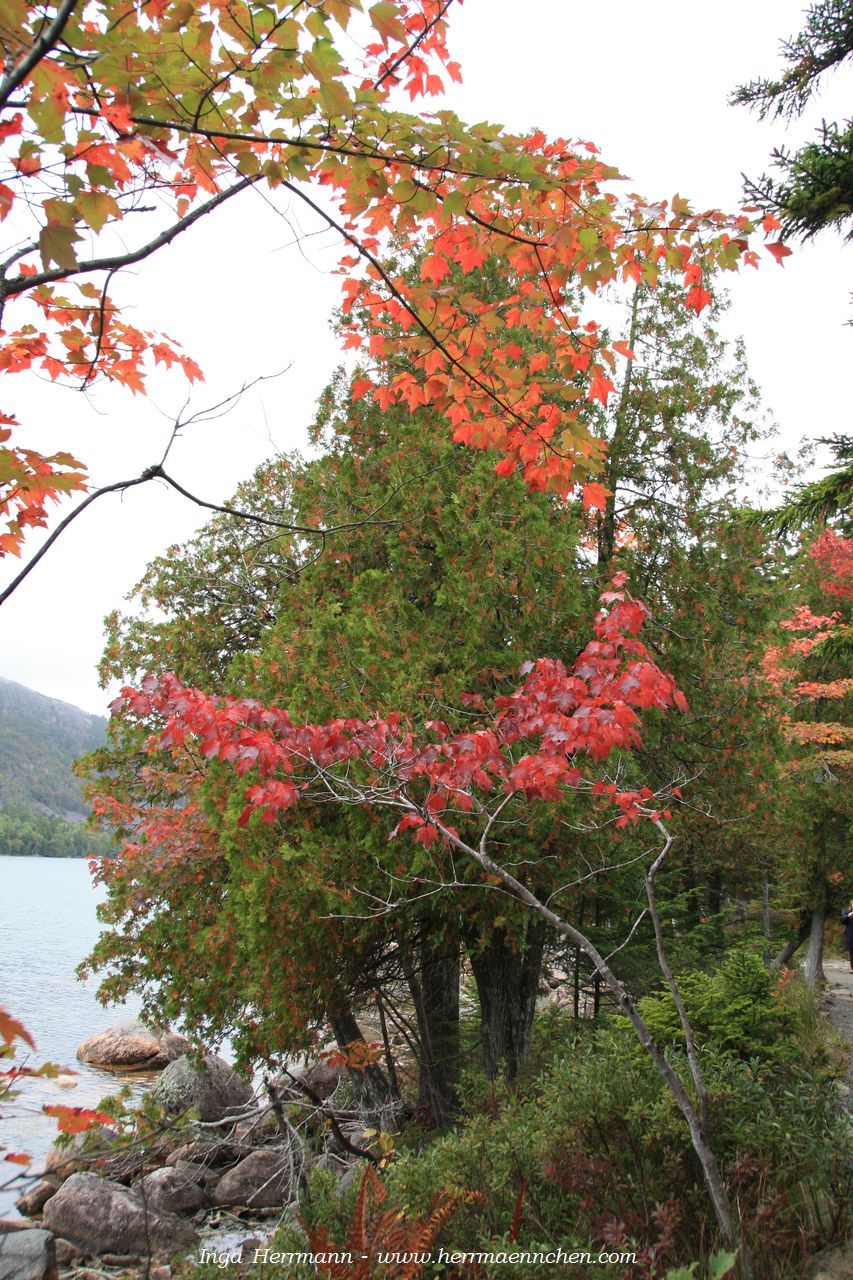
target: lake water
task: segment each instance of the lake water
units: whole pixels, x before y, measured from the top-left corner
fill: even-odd
[[[0,857],[0,1004],[25,1025],[37,1044],[36,1054],[24,1046],[18,1052],[18,1062],[28,1055],[32,1063],[54,1062],[78,1072],[71,1087],[38,1078],[21,1081],[18,1097],[0,1101],[0,1144],[8,1150],[30,1153],[34,1158],[32,1167],[36,1169],[57,1133],[56,1122],[40,1110],[46,1102],[88,1107],[134,1077],[101,1071],[76,1061],[76,1049],[82,1040],[114,1023],[135,1017],[140,1004],[135,1000],[123,1006],[102,1007],[96,997],[97,980],[80,983],[74,970],[95,944],[99,929],[95,911],[104,889],[92,887],[86,859],[45,859],[25,857]],[[12,1205],[19,1191],[7,1185],[16,1168],[0,1160],[0,1218],[15,1213]],[[143,1087],[139,1076],[134,1079],[139,1090]]]

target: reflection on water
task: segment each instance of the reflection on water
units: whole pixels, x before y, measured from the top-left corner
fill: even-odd
[[[124,1083],[134,1083],[138,1091],[147,1077],[125,1073],[115,1075],[76,1061],[76,1048],[83,1039],[113,1024],[135,1016],[140,1005],[137,1000],[105,1009],[96,1001],[96,979],[81,984],[74,971],[96,941],[99,929],[95,910],[104,890],[91,885],[86,860],[0,857],[0,1003],[25,1025],[36,1041],[37,1053],[19,1048],[18,1062],[28,1054],[33,1062],[54,1062],[77,1071],[72,1088],[41,1078],[23,1081],[17,1098],[0,1102],[0,1144],[8,1150],[31,1153],[36,1169],[56,1134],[56,1123],[40,1110],[46,1102],[89,1107]],[[15,1166],[0,1162],[0,1217],[9,1215],[17,1192],[3,1187]]]

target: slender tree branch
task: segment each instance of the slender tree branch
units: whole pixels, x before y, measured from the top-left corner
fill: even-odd
[[[8,74],[0,82],[0,109],[6,106],[12,92],[20,85],[43,58],[56,44],[73,12],[77,6],[78,0],[63,0],[52,22],[35,40],[30,50]]]
[[[0,285],[0,296],[7,298],[26,292],[41,285],[97,271],[113,272],[143,260],[169,243],[195,223],[231,198],[260,181],[262,175],[253,175],[242,179],[229,188],[193,210],[139,249],[122,254],[79,262],[72,268],[56,268],[33,275],[16,277]]]
[[[351,233],[303,191],[287,180],[281,184],[305,203],[348,243],[359,255],[367,261],[392,295],[413,319],[419,328],[445,357],[450,365],[458,370],[467,380],[478,388],[499,408],[516,422],[536,434],[535,427],[522,415],[518,413],[480,378],[451,353],[445,344],[436,334],[395,284],[376,256],[372,253]]]
[[[152,473],[158,468],[149,468],[138,476],[131,479],[119,481],[101,488],[88,495],[78,506],[63,519],[24,567],[0,594],[0,608],[5,603],[29,575],[68,527],[89,507],[100,498],[110,493],[121,492],[145,483],[154,478]]]
[[[707,1137],[709,1125],[708,1097],[700,1069],[692,1027],[679,989],[666,954],[661,925],[656,903],[654,880],[671,846],[672,838],[660,821],[655,819],[654,824],[665,839],[665,845],[646,873],[645,885],[649,908],[655,934],[658,962],[672,996],[684,1034],[689,1065],[699,1099],[702,1127]]]
[[[453,0],[446,0],[433,18],[427,23],[419,34],[383,72],[381,76],[375,81],[374,88],[379,88],[385,80],[393,76],[397,69],[407,60],[426,37],[434,26],[443,19]]]
[[[63,519],[15,578],[0,594],[0,608],[7,601],[76,518],[101,497],[111,493],[122,492],[157,479],[161,480],[197,506],[241,520],[285,532],[317,537],[322,541],[317,556],[323,553],[328,535],[340,532],[357,529],[369,524],[398,525],[400,520],[376,520],[373,512],[359,520],[323,527],[291,523],[231,506],[210,502],[191,492],[165,471],[162,462],[150,466],[137,476],[104,486],[90,494],[71,512]],[[386,505],[392,495],[381,506]]]
[[[323,1100],[303,1078],[295,1076],[288,1068],[284,1066],[283,1071],[298,1088],[302,1090],[317,1108],[320,1113],[324,1118],[329,1120],[333,1133],[345,1150],[359,1157],[364,1158],[376,1165],[380,1164],[380,1158],[368,1148],[361,1148],[352,1143],[341,1129],[334,1113],[331,1109],[327,1108]]]

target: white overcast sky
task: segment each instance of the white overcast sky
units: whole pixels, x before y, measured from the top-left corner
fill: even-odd
[[[785,132],[782,123],[761,124],[744,109],[726,106],[735,84],[775,69],[780,39],[800,30],[804,5],[790,0],[716,0],[713,5],[685,5],[683,0],[598,0],[594,5],[565,0],[467,0],[453,11],[450,43],[466,77],[448,101],[469,122],[490,119],[521,131],[537,125],[551,135],[592,139],[649,200],[684,194],[698,207],[738,208],[742,173],[761,174],[773,145],[805,139],[816,122],[848,116],[852,76],[847,68],[834,75],[808,117]],[[339,279],[328,273],[338,249],[326,234],[292,246],[293,230],[257,191],[249,194],[122,279],[120,296],[135,324],[167,331],[199,361],[208,380],[192,401],[199,409],[258,375],[289,369],[280,379],[252,393],[223,422],[195,427],[172,453],[172,470],[186,486],[219,502],[270,453],[300,446],[318,394],[341,356],[327,320],[339,297]],[[108,700],[96,680],[104,614],[119,604],[153,555],[190,534],[203,520],[197,508],[152,484],[123,497],[105,497],[76,523],[0,612],[0,675],[102,714]],[[850,250],[828,233],[778,266],[766,254],[760,271],[730,277],[734,304],[729,329],[744,336],[752,370],[789,449],[809,437],[847,429],[850,394]],[[69,449],[87,462],[97,485],[133,475],[159,457],[186,390],[178,375],[157,379],[147,400],[105,387],[88,398],[23,374],[6,378],[4,402],[28,426],[35,448]],[[21,565],[6,560],[0,582],[7,581]]]

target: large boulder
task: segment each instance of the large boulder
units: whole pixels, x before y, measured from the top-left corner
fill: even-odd
[[[56,1280],[58,1275],[53,1236],[49,1231],[29,1229],[0,1235],[0,1280]]]
[[[280,1207],[289,1197],[292,1185],[292,1165],[286,1149],[279,1147],[256,1151],[246,1157],[221,1177],[213,1193],[214,1202],[221,1206],[247,1206],[251,1208]]]
[[[131,1254],[138,1256],[170,1256],[182,1248],[192,1248],[197,1242],[197,1235],[189,1225],[176,1215],[154,1211],[146,1207],[137,1192],[89,1173],[75,1173],[45,1205],[44,1225],[89,1253]]]
[[[200,1166],[183,1162],[177,1167],[163,1167],[148,1174],[134,1185],[134,1190],[148,1207],[159,1213],[167,1213],[191,1215],[207,1204],[207,1198],[195,1174],[197,1169],[203,1178],[206,1171]]]
[[[213,1055],[206,1056],[200,1069],[186,1054],[168,1065],[153,1089],[152,1094],[169,1112],[180,1112],[192,1107],[197,1109],[202,1122],[214,1122],[241,1111],[253,1100],[252,1086],[220,1057]]]
[[[157,1070],[165,1067],[188,1050],[189,1044],[184,1037],[167,1031],[161,1032],[152,1031],[139,1022],[125,1022],[111,1027],[85,1040],[78,1048],[77,1055],[79,1060],[94,1066],[116,1069]]]

